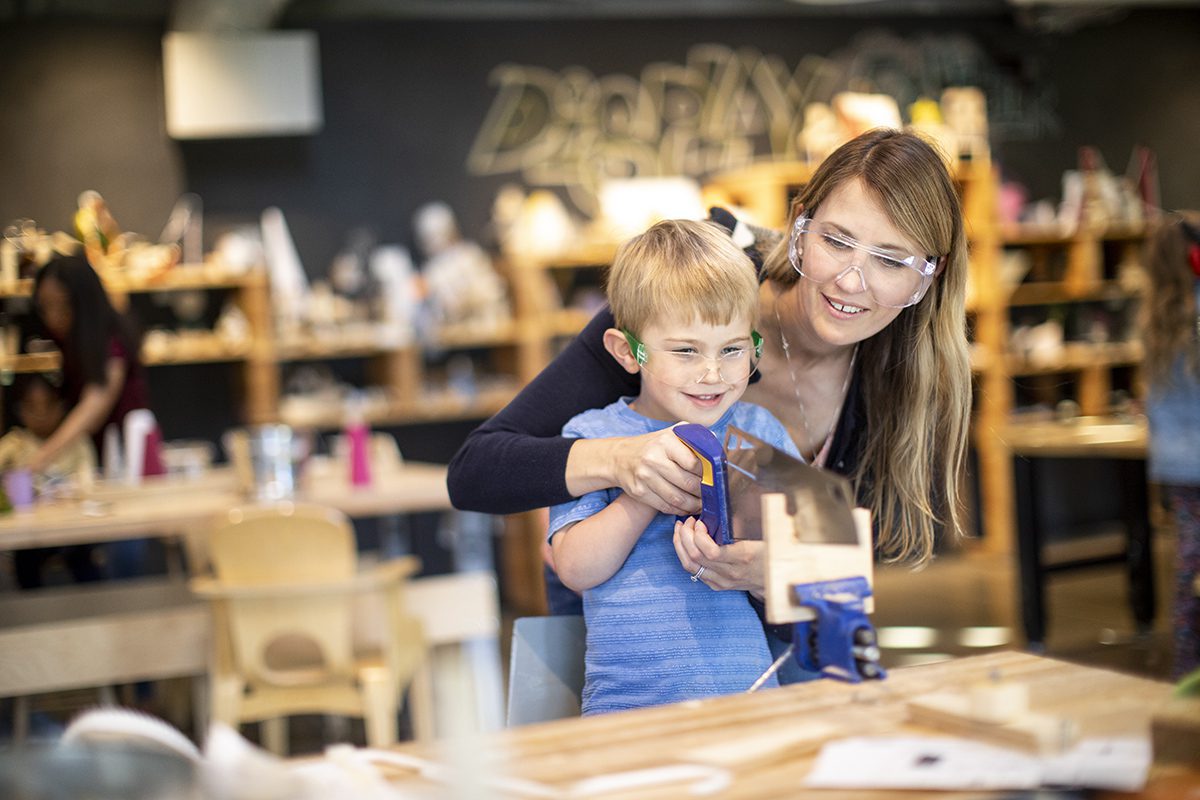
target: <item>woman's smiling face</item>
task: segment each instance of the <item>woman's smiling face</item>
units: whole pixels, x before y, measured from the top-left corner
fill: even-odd
[[[803,326],[810,347],[817,349],[851,345],[869,338],[888,326],[903,310],[878,304],[863,284],[861,271],[850,269],[837,278],[820,284],[802,276],[790,290],[801,312],[796,316]],[[823,200],[813,216],[815,220],[835,225],[849,237],[860,243],[880,248],[918,252],[916,245],[896,227],[880,203],[868,191],[859,179],[843,183]],[[801,250],[801,264],[807,254]],[[815,251],[810,257],[820,257]]]

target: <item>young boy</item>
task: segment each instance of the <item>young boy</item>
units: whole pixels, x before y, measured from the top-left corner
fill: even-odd
[[[593,492],[551,509],[549,534],[556,570],[565,585],[582,593],[587,634],[586,665],[582,708],[584,715],[745,691],[772,662],[763,627],[744,592],[712,590],[682,569],[672,543],[675,525],[696,525],[692,518],[682,523],[614,489]],[[562,430],[566,437],[589,438],[638,435],[666,428],[681,421],[706,425],[721,440],[730,424],[794,455],[799,455],[782,424],[763,408],[739,401],[757,364],[762,342],[755,331],[759,289],[752,264],[726,233],[712,223],[676,220],[659,223],[621,246],[608,275],[607,294],[617,327],[605,331],[605,348],[629,373],[641,373],[641,394],[574,417]],[[773,676],[764,686],[777,685]]]
[[[42,373],[29,373],[18,377],[14,385],[15,413],[19,424],[0,438],[0,471],[25,466],[65,417],[66,411],[65,403],[57,388]],[[90,441],[83,439],[59,454],[35,479],[38,488],[44,491],[56,483],[71,479],[87,481],[94,475],[96,464],[95,450]]]
[[[57,388],[41,373],[30,373],[18,376],[14,389],[16,415],[19,425],[14,427],[0,439],[0,472],[25,466],[62,421],[66,413],[65,403]],[[101,571],[93,556],[94,547],[88,544],[62,547],[21,549],[14,554],[17,583],[23,589],[39,588],[43,583],[42,570],[45,562],[58,553],[62,553],[67,567],[76,582],[89,582],[101,579]],[[69,481],[88,484],[95,474],[96,460],[93,446],[89,438],[83,437],[57,455],[46,468],[33,476],[35,493],[43,495],[53,491],[55,487]]]

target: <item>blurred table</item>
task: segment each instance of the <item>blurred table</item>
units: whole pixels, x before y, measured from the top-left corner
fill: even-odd
[[[153,476],[134,487],[123,483],[98,482],[85,499],[39,503],[31,509],[0,516],[0,550],[105,542],[148,536],[181,536],[202,532],[217,515],[233,507],[254,502],[240,487],[235,472],[228,468],[215,468],[197,477]],[[351,486],[343,475],[330,475],[321,480],[303,481],[293,500],[323,504],[339,509],[352,518],[451,510],[446,484],[446,466],[416,462],[406,462],[396,468],[376,471],[369,487]]]
[[[1045,580],[1050,573],[1110,563],[1124,563],[1128,572],[1130,607],[1139,630],[1150,630],[1156,611],[1149,503],[1145,462],[1148,433],[1146,418],[1124,421],[1105,418],[1085,417],[1063,422],[1051,421],[1010,425],[1002,435],[1013,455],[1017,510],[1017,539],[1022,621],[1027,642],[1036,649],[1042,646],[1046,635],[1045,600]],[[1125,534],[1123,551],[1098,553],[1051,561],[1046,558],[1047,536],[1043,526],[1044,499],[1041,494],[1041,468],[1046,459],[1103,459],[1115,462],[1117,479],[1110,491],[1120,498]],[[1103,487],[1090,486],[1089,491],[1104,491]]]
[[[1081,736],[1149,736],[1151,714],[1171,693],[1168,684],[1017,652],[1003,652],[893,670],[886,681],[853,685],[829,679],[707,700],[516,727],[477,739],[401,745],[394,749],[425,767],[423,775],[384,765],[394,786],[408,796],[569,797],[582,780],[657,767],[708,765],[728,769],[730,784],[712,796],[723,798],[905,798],[933,796],[948,798],[998,797],[994,792],[920,792],[805,789],[804,781],[821,746],[830,741],[861,735],[946,735],[907,721],[907,701],[924,693],[965,687],[990,680],[994,675],[1029,686],[1031,711],[1069,717],[1079,723]],[[1200,775],[1176,767],[1152,766],[1146,797],[1183,797],[1183,785],[1197,786]],[[689,797],[686,779],[648,788],[629,785],[602,795],[609,799]],[[1032,793],[1014,792],[999,796],[1034,797]]]

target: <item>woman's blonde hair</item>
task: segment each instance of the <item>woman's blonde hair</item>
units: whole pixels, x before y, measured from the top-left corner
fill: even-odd
[[[668,220],[660,222],[624,243],[619,249],[607,274],[606,287],[609,304],[618,327],[640,335],[648,324],[664,319],[695,318],[712,325],[723,325],[742,315],[755,325],[759,314],[758,287],[753,261],[732,241],[728,231],[709,221]]]
[[[942,156],[927,141],[912,133],[881,129],[867,132],[839,148],[823,162],[792,204],[789,225],[802,212],[811,217],[835,188],[859,179],[901,232],[918,244],[923,254],[939,257],[939,271],[923,300],[901,311],[895,321],[859,345],[858,366],[867,431],[853,479],[860,499],[872,510],[878,532],[877,548],[887,561],[912,560],[922,565],[932,557],[938,527],[958,536],[965,533],[961,495],[971,407],[971,378],[965,316],[967,248],[959,196]],[[788,261],[786,236],[764,259],[766,277],[782,289],[794,286],[800,277]]]
[[[1145,362],[1148,380],[1155,382],[1167,379],[1179,355],[1184,356],[1184,367],[1192,376],[1200,376],[1200,335],[1194,287],[1197,278],[1189,261],[1192,247],[1200,248],[1200,212],[1184,211],[1165,219],[1156,227],[1145,244],[1144,265],[1148,278],[1146,295],[1141,306]]]

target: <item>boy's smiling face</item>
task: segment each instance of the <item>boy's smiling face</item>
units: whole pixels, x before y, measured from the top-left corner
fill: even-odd
[[[711,426],[744,394],[749,380],[748,371],[743,378],[738,374],[736,354],[740,351],[750,360],[753,353],[750,318],[742,317],[723,325],[712,325],[695,318],[686,323],[675,320],[667,320],[647,326],[638,337],[646,347],[648,360],[639,370],[641,377],[641,392],[631,407],[646,417],[672,422],[684,421]],[[728,379],[739,377],[734,383]]]

